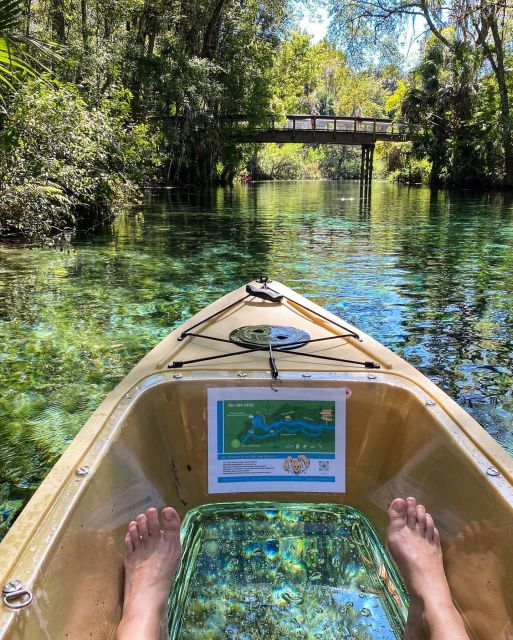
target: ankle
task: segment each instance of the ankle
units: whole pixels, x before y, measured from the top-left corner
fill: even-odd
[[[156,639],[161,637],[162,630],[167,628],[167,614],[166,607],[159,607],[143,601],[137,606],[129,605],[123,608],[122,618],[118,627],[115,638],[117,640],[134,640],[134,638]]]
[[[462,617],[456,608],[452,600],[449,595],[448,599],[433,598],[424,603],[424,608],[422,614],[422,623],[428,638],[435,640],[439,638],[446,638],[447,631],[450,630],[450,636],[451,640],[469,640]]]
[[[165,615],[167,606],[167,601],[161,602],[156,602],[153,600],[146,600],[144,598],[135,601],[131,599],[129,602],[124,602],[122,613],[122,620],[132,621],[133,620],[150,620],[159,619]]]

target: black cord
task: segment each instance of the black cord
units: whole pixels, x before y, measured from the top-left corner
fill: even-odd
[[[286,353],[306,357],[357,365],[373,369],[379,369],[380,365],[372,361],[357,361],[296,351],[292,350],[311,343],[325,341],[340,338],[352,337],[360,339],[357,333],[302,304],[283,295],[286,300],[300,307],[322,319],[348,332],[347,334],[330,336],[311,340],[298,341],[282,347],[275,345],[275,352]],[[271,344],[265,346],[249,345],[244,350],[230,353],[182,361],[173,361],[167,368],[181,368],[185,365],[214,360],[257,351],[269,351],[269,363],[272,377],[276,380],[279,376]],[[241,346],[246,345],[234,341],[195,333],[191,331],[252,296],[249,294],[230,304],[187,329],[181,333],[178,339],[180,341],[188,336],[201,338]],[[280,293],[267,286],[267,280],[263,286],[278,294]]]
[[[181,333],[178,339],[179,341],[184,339],[188,335],[189,331],[194,329],[215,317],[223,313],[232,307],[247,299],[250,295],[248,294],[242,298],[230,304],[201,321],[197,323],[188,329]]]
[[[344,330],[349,332],[349,335],[357,339],[360,338],[359,334],[336,322],[326,317],[312,309],[295,300],[290,299],[289,297],[284,294],[280,294],[288,301],[293,304],[297,305],[311,313],[332,324]],[[270,287],[266,287],[275,293],[279,293]]]

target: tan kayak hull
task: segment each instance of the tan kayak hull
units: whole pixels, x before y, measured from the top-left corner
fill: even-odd
[[[226,295],[168,336],[137,365],[96,410],[32,498],[0,546],[0,585],[17,578],[34,594],[32,604],[15,612],[3,605],[0,616],[0,638],[113,638],[122,603],[122,541],[127,522],[149,506],[174,505],[182,515],[202,503],[248,499],[345,503],[364,511],[384,535],[388,502],[397,495],[413,495],[426,504],[438,523],[449,563],[447,568],[457,602],[479,640],[499,640],[500,636],[489,624],[485,636],[471,609],[477,588],[468,583],[471,547],[494,551],[506,576],[513,571],[513,463],[511,458],[469,415],[423,375],[373,339],[280,284],[272,283],[272,288],[290,298],[277,305],[246,296],[244,287]],[[207,437],[206,390],[211,387],[260,387],[272,384],[267,353],[248,353],[169,370],[172,361],[211,357],[239,349],[233,345],[192,337],[179,341],[181,332],[231,304],[231,308],[194,331],[224,339],[238,326],[268,323],[305,329],[313,339],[341,334],[340,324],[360,336],[311,344],[302,349],[305,355],[275,354],[282,387],[344,387],[352,391],[347,403],[347,490],[345,494],[323,493],[269,492],[208,495],[207,490]],[[513,599],[512,587],[501,579],[494,602],[486,614],[499,628]],[[308,352],[357,361],[372,360],[380,365],[379,370],[308,357]],[[467,531],[465,545],[465,526],[474,521],[473,539]]]

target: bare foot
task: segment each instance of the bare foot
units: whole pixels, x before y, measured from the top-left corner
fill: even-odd
[[[398,498],[391,503],[389,510],[388,546],[404,580],[410,597],[410,607],[404,636],[404,640],[469,640],[461,618],[453,603],[445,575],[439,534],[430,515],[422,505],[417,505],[414,498],[409,497],[405,500]]]
[[[160,529],[158,511],[152,507],[129,523],[128,530],[125,539],[125,582],[123,614],[116,636],[117,640],[126,640],[136,638],[148,640],[157,640],[162,635],[161,622],[165,616],[165,609],[171,583],[179,563],[181,550],[180,541],[180,520],[175,510],[167,506],[162,511],[163,530]]]

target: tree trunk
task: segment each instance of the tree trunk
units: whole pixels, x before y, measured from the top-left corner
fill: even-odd
[[[88,37],[87,14],[87,0],[81,0],[81,27],[83,46],[84,53],[88,52]]]
[[[31,0],[27,0],[26,5],[25,26],[25,35],[28,37],[30,34],[31,20],[31,12],[32,4]]]
[[[65,13],[64,0],[52,0],[51,8],[50,12],[51,18],[53,36],[56,41],[61,44],[65,43]]]
[[[504,150],[505,178],[504,183],[508,186],[513,186],[513,149],[512,132],[510,108],[508,91],[504,75],[500,79],[497,77],[499,87],[501,116],[502,134],[502,139]]]
[[[149,33],[148,40],[147,56],[152,57],[154,50],[155,43],[157,32],[157,30],[156,25],[152,25],[152,27]]]
[[[201,53],[201,57],[211,59],[216,47],[216,42],[215,38],[219,27],[219,23],[223,9],[228,2],[228,0],[217,0],[213,13],[207,25],[203,39],[203,44]]]
[[[504,54],[503,41],[501,38],[495,16],[489,22],[490,29],[493,37],[495,58],[492,52],[488,52],[487,56],[494,71],[498,86],[500,99],[501,122],[502,130],[502,138],[504,149],[505,177],[504,182],[506,186],[513,186],[513,152],[512,129],[509,93],[506,78],[504,60]]]
[[[136,44],[139,49],[139,54],[142,59],[146,54],[146,42],[149,18],[151,11],[151,0],[145,0],[143,8],[139,17],[137,28]],[[141,113],[141,104],[142,80],[138,64],[135,69],[132,75],[131,88],[133,97],[132,106],[132,112],[134,116],[139,116]]]

